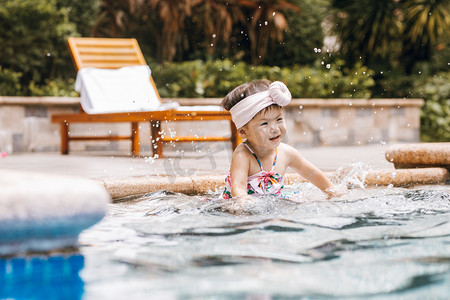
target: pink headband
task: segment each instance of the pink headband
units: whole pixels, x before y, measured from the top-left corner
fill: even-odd
[[[238,129],[242,127],[246,124],[258,113],[265,108],[273,104],[276,104],[280,106],[285,106],[290,103],[292,97],[290,92],[284,83],[276,81],[271,83],[268,91],[260,92],[249,96],[245,98],[239,102],[230,109],[230,112],[232,116],[232,119]]]

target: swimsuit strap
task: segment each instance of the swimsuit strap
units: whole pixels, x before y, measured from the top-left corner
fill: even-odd
[[[253,155],[257,161],[261,169],[261,171],[265,171],[264,170],[260,161],[254,152],[248,145],[248,144],[244,142],[243,144],[247,147],[247,148]],[[276,150],[276,154],[274,160],[271,170],[272,172],[274,168],[276,163],[277,157],[277,149],[274,150]]]
[[[277,148],[275,149],[276,153],[275,151],[275,156],[271,171],[273,171],[277,160]]]
[[[264,171],[262,165],[260,161],[254,152],[247,144],[248,143],[243,142],[245,143],[243,143],[247,148],[253,155],[257,161],[261,169],[261,171]]]

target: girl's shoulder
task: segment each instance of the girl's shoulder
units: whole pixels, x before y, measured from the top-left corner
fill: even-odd
[[[252,155],[251,153],[244,143],[240,143],[235,149],[233,153],[233,157],[237,157],[242,159],[244,158],[248,158],[252,157]]]
[[[300,153],[297,149],[290,145],[283,143],[282,142],[278,148],[278,152],[285,157],[287,162],[289,163],[292,160],[297,160],[302,157]]]
[[[245,145],[241,142],[235,149],[233,153],[230,170],[230,172],[236,171],[237,169],[242,170],[250,168],[251,161],[251,157],[252,155]]]
[[[278,151],[281,151],[289,153],[296,152],[298,151],[293,147],[289,145],[284,143],[280,143],[279,148],[278,146]]]

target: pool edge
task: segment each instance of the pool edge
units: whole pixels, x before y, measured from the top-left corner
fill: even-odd
[[[150,176],[138,177],[108,178],[100,180],[113,199],[123,198],[128,196],[137,195],[164,190],[192,195],[193,194],[205,194],[209,192],[219,190],[224,187],[225,174],[219,175],[189,176]],[[445,168],[416,168],[412,169],[382,169],[369,171],[365,178],[365,184],[368,186],[386,186],[391,185],[399,187],[404,186],[445,183],[450,180],[450,172]],[[305,182],[306,180],[296,174],[286,174],[286,184],[289,185],[298,182]],[[325,172],[328,177],[332,177],[333,172]]]

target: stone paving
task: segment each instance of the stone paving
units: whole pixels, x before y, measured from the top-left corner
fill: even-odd
[[[190,176],[219,175],[225,176],[231,162],[231,149],[224,143],[217,143],[216,147],[211,147],[209,153],[203,152],[198,153],[192,152],[177,153],[173,152],[165,152],[166,158],[154,160],[151,156],[130,157],[126,153],[88,152],[74,152],[69,155],[61,155],[57,153],[30,153],[9,155],[0,159],[0,169],[8,169],[46,173],[57,175],[68,175],[92,179],[137,177],[160,176],[175,176],[179,177]],[[299,149],[305,158],[324,171],[333,172],[344,164],[362,162],[375,169],[394,169],[393,164],[388,162],[384,157],[387,146],[379,145],[372,145],[368,146],[331,147],[318,147]]]
[[[26,172],[37,172],[43,174],[74,177],[94,180],[103,184],[113,199],[160,190],[170,190],[190,194],[201,193],[221,188],[231,161],[231,150],[224,144],[218,143],[209,148],[209,152],[167,152],[164,159],[154,159],[150,156],[131,157],[124,153],[115,153],[75,152],[70,155],[62,155],[55,153],[31,153],[10,155],[0,158],[0,171],[12,170]],[[317,147],[300,149],[301,154],[330,176],[341,167],[361,162],[369,172],[366,178],[366,185],[386,185],[391,184],[399,186],[415,183],[426,184],[444,182],[450,179],[448,170],[444,168],[410,169],[395,170],[393,163],[386,160],[385,153],[390,151],[389,145],[378,144],[374,145],[339,147]],[[287,183],[302,180],[299,176],[288,170]]]

